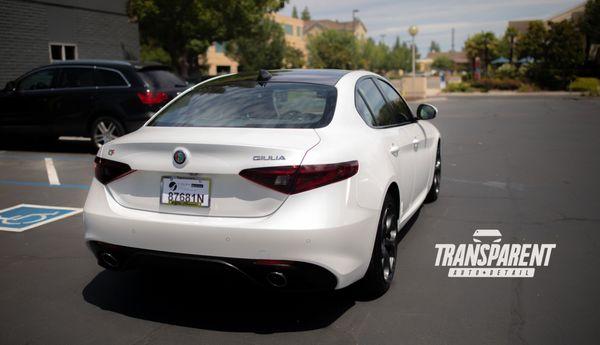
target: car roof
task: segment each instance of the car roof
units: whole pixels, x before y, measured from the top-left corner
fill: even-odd
[[[108,67],[132,67],[139,71],[155,69],[169,69],[168,66],[163,65],[159,63],[149,62],[126,61],[118,60],[85,59],[78,60],[70,60],[54,62],[51,64],[43,67],[53,66],[84,65],[90,65]]]
[[[340,78],[350,72],[349,70],[329,69],[282,69],[278,70],[269,70],[271,77],[267,82],[301,82],[328,85],[334,86],[338,82]],[[258,77],[258,72],[245,72],[243,73],[233,74],[216,79],[212,83],[226,83],[238,81],[257,81]]]

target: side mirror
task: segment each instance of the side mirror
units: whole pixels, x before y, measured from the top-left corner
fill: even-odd
[[[15,91],[16,87],[16,83],[13,81],[9,81],[6,85],[4,89],[4,91]]]
[[[434,118],[435,118],[438,113],[438,112],[437,108],[432,105],[428,104],[420,104],[417,109],[417,115],[418,119],[423,120],[430,120]]]

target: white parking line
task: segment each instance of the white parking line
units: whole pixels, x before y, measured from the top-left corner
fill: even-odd
[[[47,172],[50,185],[60,185],[60,183],[54,164],[53,159],[51,158],[46,157],[45,160],[45,164]]]
[[[449,100],[445,97],[434,97],[430,98],[427,98],[426,101],[445,101]]]

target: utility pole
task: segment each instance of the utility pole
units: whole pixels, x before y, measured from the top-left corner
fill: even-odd
[[[451,31],[451,52],[454,52],[455,50],[455,28],[452,28]]]
[[[355,35],[356,29],[356,13],[360,12],[359,11],[358,9],[353,9],[352,12],[352,19],[353,31],[353,35]]]
[[[488,55],[488,38],[486,34],[482,32],[484,36],[484,65],[483,63],[484,69],[484,73],[487,78]]]
[[[409,34],[411,35],[412,39],[412,73],[413,85],[414,85],[416,77],[416,56],[415,37],[418,32],[418,27],[414,25],[413,25],[409,27]]]

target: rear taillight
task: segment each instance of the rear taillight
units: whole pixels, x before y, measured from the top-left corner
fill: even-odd
[[[352,161],[334,164],[290,166],[271,167],[247,169],[241,171],[240,176],[261,185],[286,194],[294,194],[310,190],[349,178],[357,173],[359,165],[357,161]]]
[[[110,160],[98,157],[96,157],[94,161],[95,165],[95,176],[97,180],[103,184],[107,184],[111,182],[127,175],[133,172],[129,165],[123,163]]]
[[[144,91],[146,92],[138,92],[137,95],[140,100],[143,104],[150,105],[154,105],[163,103],[167,101],[169,97],[165,92],[153,92],[149,90]]]

